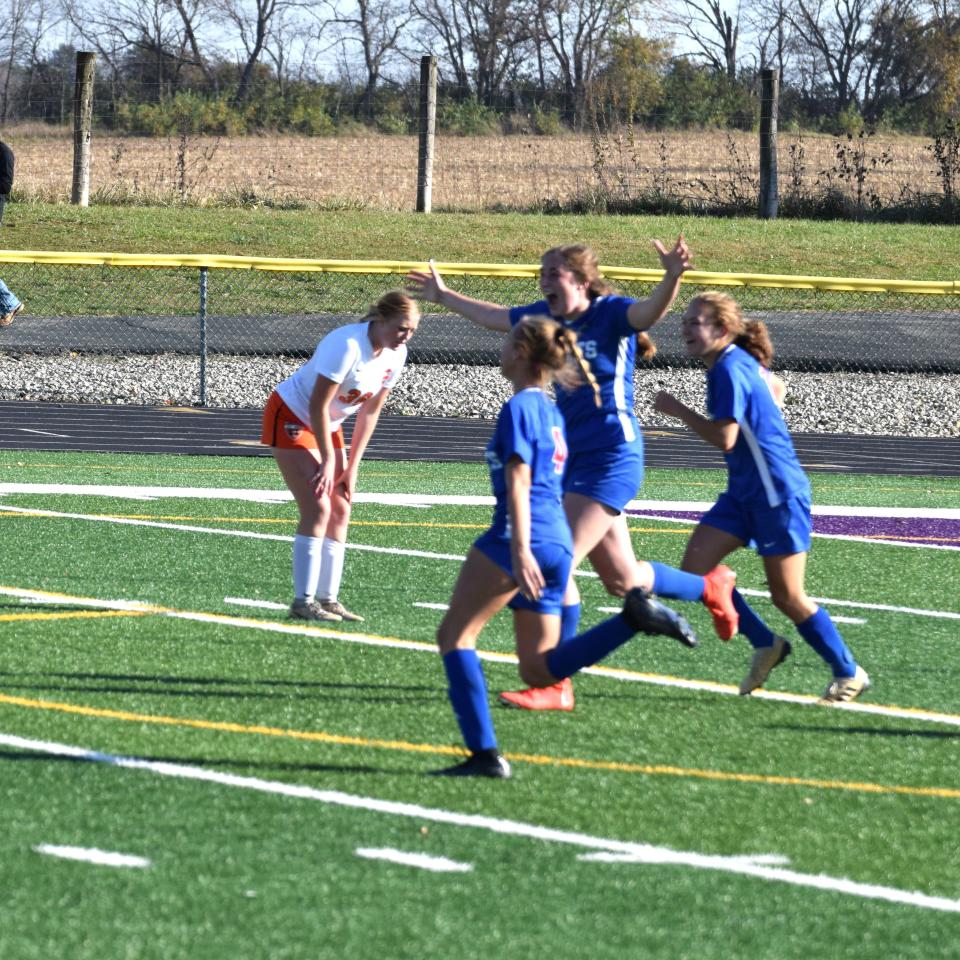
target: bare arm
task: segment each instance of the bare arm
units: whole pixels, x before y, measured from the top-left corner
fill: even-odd
[[[314,492],[317,497],[329,496],[333,490],[335,461],[329,412],[329,405],[339,388],[339,384],[321,375],[317,379],[310,400],[309,410],[310,414],[311,428],[317,440],[320,463],[314,482]]]
[[[661,263],[665,271],[664,276],[646,299],[632,303],[627,313],[628,322],[636,331],[648,330],[666,314],[676,297],[679,291],[682,274],[692,267],[690,250],[681,234],[672,250],[667,250],[659,240],[653,240],[653,244],[659,254]]]
[[[346,500],[351,501],[356,484],[360,463],[366,448],[377,424],[390,388],[384,386],[377,394],[365,402],[357,412],[355,425],[351,437],[349,456],[346,468],[339,481],[344,484]]]
[[[679,419],[708,443],[717,447],[725,453],[733,449],[739,434],[739,425],[736,420],[728,419],[714,421],[705,417],[688,407],[669,393],[661,391],[654,397],[654,408],[662,414]]]
[[[507,488],[511,536],[511,555],[513,575],[522,594],[530,600],[537,600],[546,582],[531,549],[531,527],[530,494],[532,479],[530,466],[514,455],[505,466],[505,477]]]
[[[428,272],[412,271],[408,273],[406,289],[419,299],[437,304],[462,316],[487,329],[508,333],[511,327],[508,308],[492,303],[471,298],[450,289],[446,286],[431,259]]]

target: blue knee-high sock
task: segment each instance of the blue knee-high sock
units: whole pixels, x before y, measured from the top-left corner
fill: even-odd
[[[845,678],[854,676],[856,672],[856,663],[851,652],[844,642],[837,630],[827,610],[820,606],[815,613],[806,620],[795,626],[800,634],[831,668],[835,678]]]
[[[595,664],[630,639],[636,633],[621,615],[617,615],[604,621],[591,629],[568,640],[548,653],[546,659],[547,666],[551,674],[559,679],[571,676],[584,667]]]
[[[765,623],[748,604],[738,590],[734,589],[732,597],[734,606],[739,615],[739,625],[738,632],[746,635],[752,647],[757,648],[772,647],[776,636]]]
[[[660,596],[681,600],[698,601],[702,598],[704,590],[704,580],[702,576],[682,571],[657,562],[650,562],[654,572],[654,580],[652,592]]]
[[[574,604],[564,605],[561,609],[561,627],[560,644],[567,642],[576,636],[581,614],[581,605],[579,602]]]
[[[471,752],[497,748],[497,743],[489,708],[485,681],[480,659],[474,649],[455,649],[443,656],[443,664],[448,680],[448,695],[466,745]]]

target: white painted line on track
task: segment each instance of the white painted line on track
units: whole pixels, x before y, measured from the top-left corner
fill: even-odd
[[[435,872],[469,872],[473,870],[472,864],[454,861],[444,857],[430,856],[423,854],[405,852],[389,848],[357,848],[355,852],[357,856],[368,859],[385,861]]]
[[[213,487],[184,487],[121,485],[0,483],[0,495],[23,494],[102,496],[124,499],[145,500],[165,498],[237,500],[264,503],[283,503],[292,501],[293,497],[287,490]],[[960,520],[960,508],[890,507],[870,507],[814,504],[812,510],[813,516],[832,516]],[[400,506],[492,506],[495,501],[491,495],[465,495],[392,493],[357,491],[353,502]],[[629,502],[625,509],[635,511],[705,512],[714,505],[713,501],[672,501],[636,499]],[[649,519],[665,519],[652,515]]]
[[[212,528],[190,525],[99,515],[78,514],[4,505],[0,505],[0,512],[111,523],[245,538],[293,543],[293,536],[230,529]],[[811,597],[816,602],[830,605],[883,611],[952,620],[960,620],[960,613],[825,598]],[[390,555],[461,562],[465,559],[463,555],[385,547],[347,542],[346,549]],[[769,592],[738,587],[742,594],[769,598]],[[596,572],[585,570],[576,570],[575,576],[597,578]]]
[[[856,601],[843,600],[834,598],[810,597],[814,602],[832,607],[836,606],[929,617],[950,620],[960,620],[960,613],[948,611],[941,611]],[[752,596],[770,599],[770,592],[738,587],[739,592],[746,596]]]
[[[352,809],[485,831],[493,834],[558,844],[595,852],[606,852],[629,857],[632,863],[662,866],[673,866],[727,873],[855,897],[950,913],[960,913],[960,900],[822,874],[807,874],[756,861],[749,856],[720,856],[656,846],[639,841],[621,841],[480,814],[468,814],[411,803],[394,801],[239,775],[198,767],[117,755],[54,742],[32,740],[9,734],[0,734],[0,744],[16,749],[104,764],[118,768],[148,772],[164,777],[203,782]]]
[[[124,600],[103,600],[59,594],[46,591],[0,586],[0,596],[26,597],[45,604],[59,603],[103,609],[130,610],[177,619],[318,639],[330,639],[371,646],[436,654],[436,644],[389,637],[319,628],[296,623],[284,623],[196,611],[177,610],[143,602]],[[921,708],[874,704],[860,701],[822,706],[816,696],[758,689],[750,695],[750,700],[767,700],[823,709],[837,710],[960,727],[960,714],[943,713]],[[693,680],[665,675],[644,673],[599,665],[583,669],[580,673],[629,682],[727,695],[739,696],[738,686],[713,681]],[[479,659],[490,662],[517,664],[515,654],[478,650]]]
[[[272,601],[231,597],[224,597],[224,603],[234,605],[252,608],[259,608],[279,611],[283,611],[287,610],[289,605]]]
[[[35,852],[64,859],[86,862],[98,865],[127,868],[148,868],[151,864],[151,860],[142,857],[90,848],[44,844],[39,844],[32,847]]]
[[[16,429],[20,432],[25,432],[38,435],[60,438],[68,438],[70,435],[35,429],[20,427]]]

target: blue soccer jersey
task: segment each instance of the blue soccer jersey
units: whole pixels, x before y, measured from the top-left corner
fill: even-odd
[[[530,467],[531,475],[530,505],[532,542],[554,542],[572,545],[570,530],[562,506],[562,480],[567,454],[563,420],[556,406],[539,388],[528,388],[516,394],[502,407],[494,434],[486,450],[492,488],[496,501],[490,535],[510,539],[507,488],[504,467],[512,457],[516,456]]]
[[[707,371],[707,408],[713,420],[736,420],[739,426],[739,434],[733,449],[725,454],[728,470],[728,493],[743,504],[777,507],[794,497],[810,495],[809,482],[796,454],[787,428],[757,359],[741,348],[731,343],[721,354],[712,368]]]
[[[636,331],[630,326],[626,313],[635,300],[617,295],[596,297],[585,313],[572,322],[554,317],[577,334],[579,346],[599,385],[601,394],[601,407],[597,408],[592,386],[584,383],[572,390],[556,387],[557,403],[564,417],[568,443],[574,451],[591,450],[640,440],[641,434],[634,412],[633,373],[636,355]],[[515,307],[510,310],[510,322],[515,325],[525,316],[550,315],[547,300],[542,300],[527,306]]]

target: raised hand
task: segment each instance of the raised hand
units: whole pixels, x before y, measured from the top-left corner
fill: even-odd
[[[652,241],[653,245],[657,251],[663,268],[669,275],[677,277],[687,270],[693,268],[692,255],[686,242],[681,234],[672,249],[668,250],[657,238]]]
[[[406,276],[406,290],[418,299],[437,304],[441,304],[443,294],[447,289],[431,258],[428,262],[428,272],[412,270]]]

